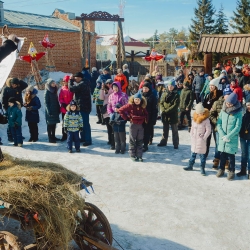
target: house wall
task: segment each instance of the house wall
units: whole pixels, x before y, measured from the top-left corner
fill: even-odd
[[[52,49],[55,66],[57,71],[61,71],[69,73],[73,73],[81,70],[81,66],[80,39],[80,32],[71,32],[51,31],[37,30],[29,29],[9,28],[11,32],[21,37],[26,37],[27,39],[22,48],[19,55],[22,56],[27,54],[30,43],[32,41],[34,45],[38,52],[42,52],[46,49],[38,42],[42,40],[47,33],[51,42],[57,45]],[[14,77],[23,78],[27,76],[31,71],[31,67],[29,63],[25,61],[22,61],[17,59],[17,60],[10,74],[10,77]],[[46,65],[45,56],[38,61],[39,70],[45,69]]]

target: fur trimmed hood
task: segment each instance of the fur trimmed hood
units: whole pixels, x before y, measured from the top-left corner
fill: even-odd
[[[58,88],[57,85],[53,88],[52,88],[50,84],[46,83],[45,86],[45,90],[47,90],[51,92],[52,93],[57,93]]]
[[[9,82],[14,78],[8,78],[6,81],[6,85],[7,87],[11,87],[11,83]]]
[[[204,115],[197,116],[199,115],[195,112],[194,111],[193,118],[194,122],[198,123],[199,124],[201,123],[208,118],[209,118],[210,114],[209,110],[207,109],[206,108],[203,114]]]
[[[142,97],[140,105],[142,108],[146,108],[147,104],[146,98],[142,96]],[[135,104],[134,101],[134,96],[131,96],[129,99],[128,103],[131,104]]]

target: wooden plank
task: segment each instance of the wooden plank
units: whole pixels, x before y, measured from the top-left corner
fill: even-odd
[[[209,40],[209,42],[207,52],[211,52],[213,46],[214,38],[215,37],[211,37]]]
[[[242,39],[241,37],[241,42],[239,48],[239,53],[243,53],[244,51],[244,47],[246,42],[246,38],[244,36]]]
[[[231,41],[229,52],[232,53],[236,52],[235,51],[235,47],[237,39],[238,38],[232,38]]]
[[[206,39],[202,37],[201,40],[201,42],[200,42],[198,51],[202,52],[203,50],[205,40]]]
[[[227,44],[227,39],[223,38],[225,39],[221,38],[220,38],[222,41],[220,49],[218,52],[223,53],[225,51]]]
[[[250,38],[247,38],[246,41],[244,48],[243,54],[244,53],[249,53],[249,50]]]
[[[207,52],[209,50],[207,50],[209,43],[210,38],[209,40],[209,38],[205,38],[204,47],[203,48],[203,52]]]
[[[216,49],[218,45],[219,38],[215,37],[217,38],[214,38],[214,42],[212,47],[211,52],[216,52]]]
[[[232,38],[227,38],[229,39],[225,39],[225,43],[226,43],[223,51],[222,49],[221,52],[229,53],[231,42]]]
[[[235,49],[234,47],[234,52],[232,53],[239,53],[240,43],[241,45],[242,38],[237,38],[236,40]]]
[[[221,38],[219,38],[218,44],[216,50],[217,53],[219,53],[223,42],[223,39]]]

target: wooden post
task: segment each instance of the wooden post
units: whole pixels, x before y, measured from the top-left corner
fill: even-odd
[[[131,50],[131,62],[134,62],[134,59],[135,55],[134,50]]]
[[[84,23],[84,19],[81,19],[81,48],[82,66],[83,67],[85,66],[86,58],[85,42],[85,30]]]
[[[204,65],[205,73],[207,74],[211,74],[212,72],[212,53],[206,53],[204,57]]]

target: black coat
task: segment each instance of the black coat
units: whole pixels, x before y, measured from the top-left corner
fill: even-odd
[[[11,40],[7,40],[2,44],[4,45],[0,46],[0,64],[2,60],[10,54],[17,49],[17,45]]]
[[[25,120],[28,122],[39,123],[39,111],[38,111],[41,107],[40,99],[35,95],[31,100],[32,101],[28,104],[26,104],[28,105],[25,107],[29,109],[26,109],[26,113]],[[32,107],[30,111],[29,108],[29,107]]]
[[[75,80],[71,79],[68,86],[70,91],[74,93],[74,99],[79,107],[81,112],[85,112],[90,113],[91,111],[91,96],[90,87],[90,83],[88,80],[84,79],[79,83],[74,83],[74,81]]]
[[[241,75],[236,77],[236,78],[238,81],[238,85],[242,88],[246,85],[249,79],[249,77],[245,76],[242,74]]]
[[[96,71],[93,71],[91,74],[91,93],[92,95],[94,91],[96,86],[96,80],[98,79],[99,75],[100,74]]]
[[[148,123],[150,123],[154,125],[156,124],[158,113],[158,102],[156,97],[152,92],[152,90],[150,90],[146,93],[147,92],[143,92],[142,94],[145,98],[147,100],[147,104],[146,108],[148,113]]]
[[[222,91],[218,90],[216,92],[216,96],[214,97],[213,95],[215,94],[212,92],[208,93],[205,97],[203,103],[204,108],[208,109],[210,111],[215,101],[216,101],[223,95]]]
[[[242,124],[240,132],[240,138],[247,140],[250,140],[250,112],[246,111],[246,112],[243,117],[242,120]],[[246,132],[247,130],[247,134]]]
[[[7,110],[8,108],[8,100],[10,97],[14,97],[21,105],[22,106],[23,106],[23,102],[22,93],[23,90],[28,87],[28,84],[20,79],[18,86],[16,88],[12,88],[10,82],[9,78],[6,82],[6,86],[3,91],[3,94],[2,101],[4,109]]]

